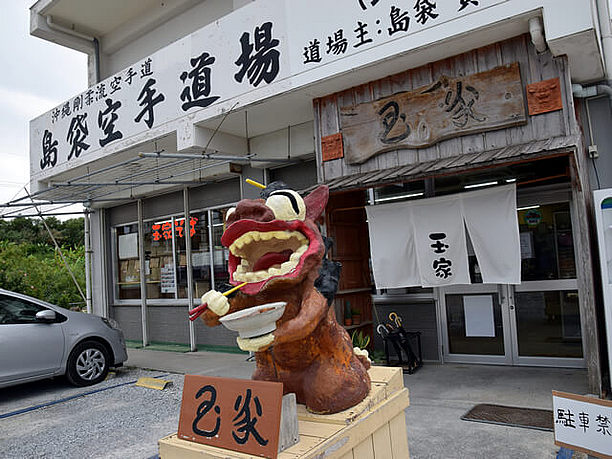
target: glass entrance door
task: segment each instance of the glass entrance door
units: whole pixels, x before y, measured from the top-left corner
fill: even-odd
[[[503,286],[479,284],[481,285],[457,286],[441,289],[440,300],[443,312],[442,326],[444,331],[443,348],[445,361],[467,363],[511,364],[510,356],[508,351],[512,345],[508,328],[507,319],[509,307],[508,296],[504,294]]]
[[[513,332],[513,363],[520,365],[560,366],[567,367],[585,367],[583,356],[577,286],[575,280],[560,280],[545,282],[531,282],[508,288],[510,299],[510,327]]]
[[[518,210],[522,265],[521,270],[522,283],[518,285],[493,285],[478,283],[480,279],[475,257],[470,256],[471,285],[446,287],[439,289],[439,311],[441,319],[441,339],[445,361],[453,362],[572,367],[584,367],[574,250],[569,202],[556,203],[526,207]]]

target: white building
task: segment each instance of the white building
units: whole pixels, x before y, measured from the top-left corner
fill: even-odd
[[[603,307],[593,255],[596,243],[592,226],[591,188],[612,187],[612,169],[608,155],[611,87],[605,86],[612,64],[609,3],[604,0],[418,0],[258,1],[186,0],[147,1],[39,0],[31,9],[31,34],[89,54],[89,89],[31,122],[31,188],[40,202],[80,201],[93,211],[89,217],[91,256],[90,294],[94,312],[116,318],[132,341],[188,343],[192,346],[234,346],[234,336],[220,328],[210,330],[187,321],[187,311],[203,292],[228,280],[225,250],[220,244],[224,210],[242,198],[257,196],[258,190],[243,183],[246,177],[267,183],[281,179],[299,191],[324,181],[332,191],[325,229],[338,243],[334,255],[345,267],[336,306],[339,316],[352,307],[361,313],[361,323],[348,326],[376,335],[375,326],[393,310],[403,317],[406,328],[421,331],[425,360],[500,364],[587,367],[591,389],[601,393],[602,375],[610,372],[599,350],[604,348]],[[375,289],[369,271],[368,229],[364,205],[412,201],[465,192],[471,185],[516,183],[522,276],[520,283],[482,283],[481,261],[470,244],[466,257],[471,284]],[[475,297],[486,299],[481,314],[490,332],[470,332],[474,318],[468,311]],[[599,158],[591,158],[584,146],[598,144]]]

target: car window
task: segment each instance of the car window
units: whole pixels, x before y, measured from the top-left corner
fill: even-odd
[[[0,325],[33,323],[37,322],[35,317],[38,312],[47,309],[39,305],[17,298],[12,297],[5,295],[0,295]]]

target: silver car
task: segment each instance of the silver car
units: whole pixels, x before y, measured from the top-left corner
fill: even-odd
[[[121,365],[127,358],[124,336],[114,320],[93,315],[70,311],[28,296],[0,289],[0,388],[8,386],[60,375],[65,375],[72,384],[79,386],[93,385],[105,379],[110,367]]]

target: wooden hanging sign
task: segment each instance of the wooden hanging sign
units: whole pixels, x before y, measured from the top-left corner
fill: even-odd
[[[191,375],[186,374],[179,420],[178,437],[182,439],[261,457],[277,458],[283,393],[283,383]]]
[[[404,148],[420,148],[430,146],[445,139],[527,123],[524,104],[523,90],[518,62],[480,73],[457,77],[441,76],[431,84],[406,92],[401,92],[375,101],[340,108],[340,121],[344,142],[344,153],[346,164],[359,164],[382,152]]]

